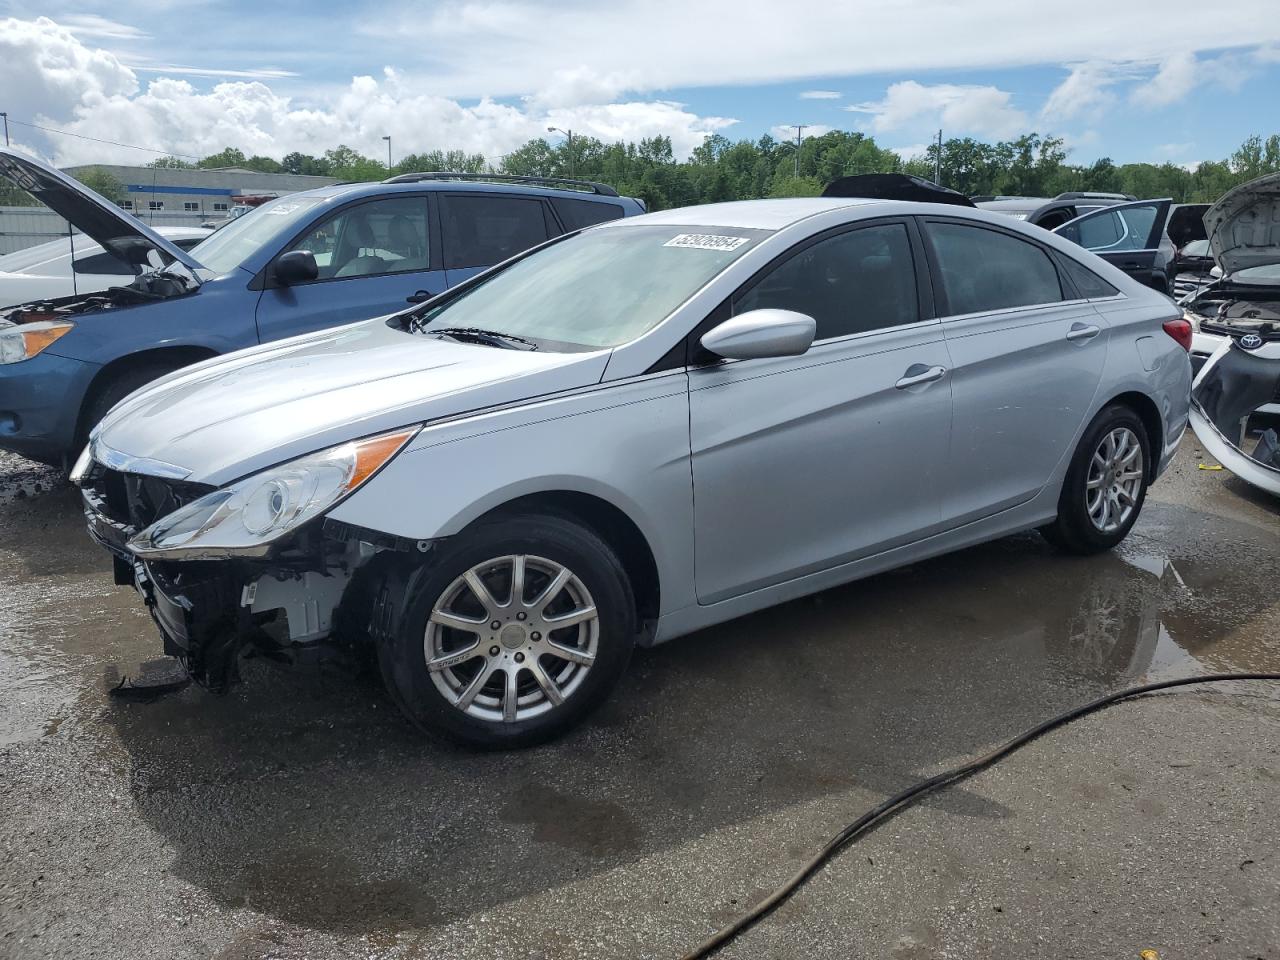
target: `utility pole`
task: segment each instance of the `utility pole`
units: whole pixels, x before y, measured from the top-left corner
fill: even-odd
[[[796,125],[797,132],[796,151],[794,157],[794,175],[795,180],[799,178],[799,159],[802,140],[802,131],[806,125]]]
[[[576,176],[576,160],[573,150],[573,135],[572,130],[567,130],[552,126],[547,128],[548,132],[558,132],[564,134],[567,139],[567,147],[569,158],[570,178]]]
[[[392,160],[391,139],[391,135],[385,135],[381,137],[387,144],[387,167],[388,173],[390,176],[392,169]]]
[[[942,137],[943,131],[939,128],[937,140],[937,152],[935,156],[935,178],[934,182],[941,185],[940,168],[941,163],[942,147],[943,142]]]
[[[8,125],[8,117],[7,112],[0,111],[0,118],[3,118],[5,142],[6,147],[10,145]]]

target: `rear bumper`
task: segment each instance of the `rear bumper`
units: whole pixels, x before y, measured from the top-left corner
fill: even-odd
[[[77,423],[83,399],[97,369],[96,365],[51,354],[46,351],[28,360],[13,364],[0,365],[0,448],[43,462],[58,464],[68,455],[74,455]]]

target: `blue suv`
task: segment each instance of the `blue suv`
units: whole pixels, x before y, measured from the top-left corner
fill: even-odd
[[[408,174],[379,183],[340,184],[284,196],[230,223],[189,251],[184,251],[114,205],[52,167],[0,147],[0,176],[39,199],[108,251],[129,264],[136,275],[127,287],[0,308],[0,448],[64,467],[77,454],[90,428],[117,402],[142,385],[177,368],[249,346],[404,309],[552,237],[604,221],[644,213],[643,204],[604,185],[582,181],[440,173]]]

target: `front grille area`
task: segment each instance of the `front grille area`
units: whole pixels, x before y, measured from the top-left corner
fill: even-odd
[[[85,485],[93,490],[107,517],[115,522],[127,525],[139,531],[184,505],[216,489],[209,485],[164,479],[146,475],[121,472],[98,465]]]

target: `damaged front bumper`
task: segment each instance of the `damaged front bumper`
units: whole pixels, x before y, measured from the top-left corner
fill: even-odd
[[[113,556],[115,583],[137,589],[162,637],[164,653],[181,660],[196,683],[222,693],[238,678],[238,660],[247,647],[282,659],[337,637],[340,622],[367,622],[372,601],[365,572],[380,554],[392,555],[415,546],[329,520],[308,525],[264,556],[213,560],[142,560],[129,549],[129,540],[152,521],[209,491],[199,485],[116,471],[95,463],[80,481],[88,533]]]
[[[1224,326],[1218,331],[1226,338],[1202,367],[1193,384],[1190,423],[1197,437],[1208,452],[1233,473],[1251,484],[1280,497],[1280,436],[1275,427],[1259,422],[1255,415],[1272,407],[1280,398],[1280,328],[1273,324],[1253,325],[1238,327]]]

